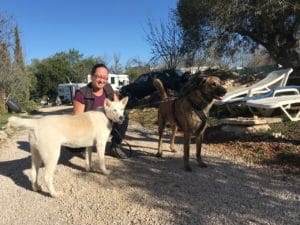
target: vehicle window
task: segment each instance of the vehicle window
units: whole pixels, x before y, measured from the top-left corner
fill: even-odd
[[[183,75],[183,72],[179,70],[175,70],[175,72],[179,78],[180,77]]]
[[[111,77],[111,83],[110,81],[111,84],[115,84],[115,78],[113,77]]]
[[[143,75],[142,75],[135,80],[135,83],[140,84],[146,82],[149,78],[150,75],[149,74],[145,74]]]

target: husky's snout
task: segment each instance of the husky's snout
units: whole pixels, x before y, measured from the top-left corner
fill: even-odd
[[[119,118],[119,122],[121,125],[124,121],[124,116],[120,116]]]

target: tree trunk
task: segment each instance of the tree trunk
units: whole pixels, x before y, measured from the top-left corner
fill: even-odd
[[[289,85],[300,85],[300,50],[299,52],[300,46],[300,40],[296,40],[298,41],[295,41],[293,47],[288,48],[282,47],[278,48],[268,49],[270,54],[274,58],[276,62],[283,66],[285,68],[292,68],[293,72],[290,76],[288,82]]]
[[[5,110],[5,100],[6,100],[5,96],[5,92],[2,90],[0,90],[0,112],[6,111]]]
[[[293,71],[293,72],[290,76],[287,83],[289,85],[300,85],[300,66],[299,66],[295,68],[294,66]]]

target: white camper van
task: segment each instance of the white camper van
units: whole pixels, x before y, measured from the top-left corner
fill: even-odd
[[[59,84],[58,87],[58,96],[60,99],[62,103],[72,103],[74,95],[75,95],[75,91],[86,85],[85,83],[67,83],[63,84]]]
[[[58,96],[60,99],[62,103],[72,103],[74,95],[75,95],[75,91],[81,88],[82,87],[88,85],[85,83],[64,83],[62,84],[58,84]],[[122,86],[130,84],[129,83],[129,76],[124,74],[109,74],[108,81],[108,83],[110,83],[114,91],[118,91]],[[88,83],[91,82],[91,75],[88,75],[87,78]]]
[[[129,83],[129,76],[125,74],[109,74],[108,77],[108,83],[110,83],[114,91],[118,91],[122,86],[130,84]],[[88,82],[91,82],[91,76],[90,73],[87,77]]]

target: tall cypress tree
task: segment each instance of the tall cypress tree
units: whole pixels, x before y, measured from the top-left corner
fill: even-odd
[[[21,44],[21,40],[20,39],[18,26],[15,26],[14,31],[15,45],[13,51],[14,49],[14,61],[13,70],[14,78],[14,82],[11,87],[11,94],[12,98],[21,104],[21,106],[25,107],[25,109],[27,104],[28,106],[28,102],[30,95],[29,90],[30,84],[30,80],[27,74],[26,73],[24,61]]]
[[[1,57],[0,64],[0,90],[7,92],[8,81],[10,76],[9,76],[11,72],[11,59],[8,47],[6,43],[0,43],[0,59]]]
[[[21,43],[20,39],[18,26],[15,26],[14,32],[15,40],[14,57],[16,66],[23,72],[25,72],[25,68],[23,54],[22,50]]]

